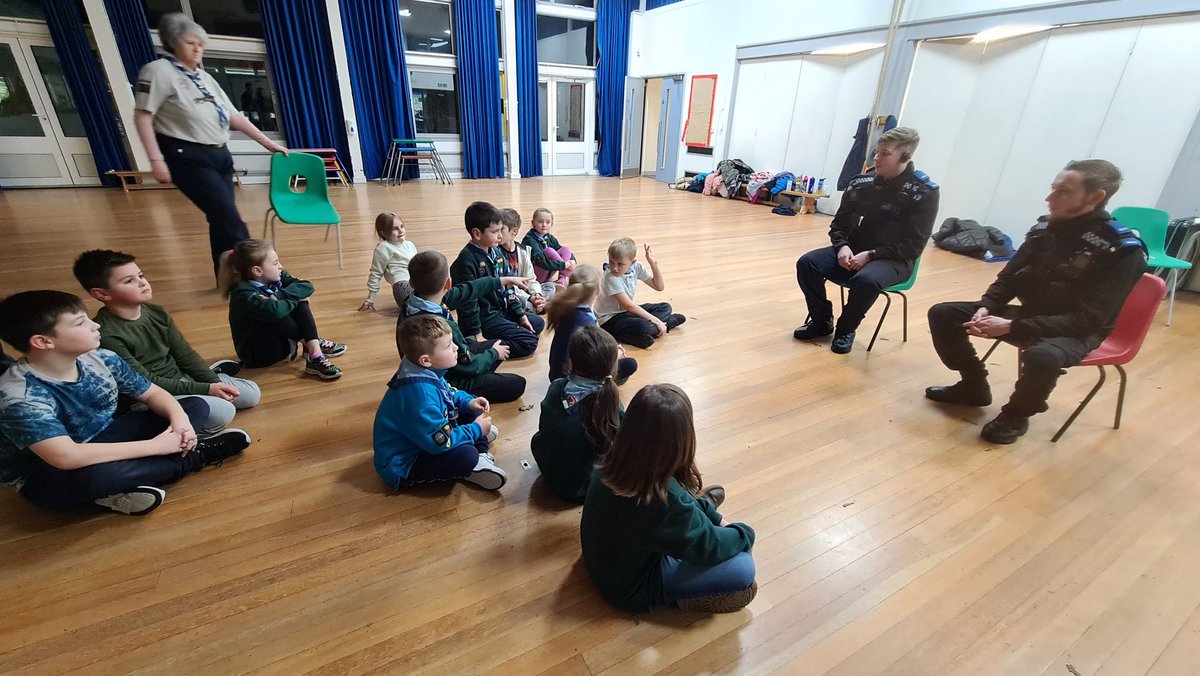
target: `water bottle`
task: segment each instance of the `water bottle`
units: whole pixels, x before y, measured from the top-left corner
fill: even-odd
[[[816,190],[817,194],[821,194],[823,191],[823,187],[825,182],[825,178],[823,177],[818,180]]]

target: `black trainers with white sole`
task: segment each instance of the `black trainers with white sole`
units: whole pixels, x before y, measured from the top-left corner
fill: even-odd
[[[211,370],[219,374],[234,377],[239,373],[242,368],[242,364],[238,361],[226,359],[222,359],[209,366]]]
[[[224,459],[239,454],[251,444],[251,437],[244,430],[237,428],[229,428],[219,433],[199,440],[194,451],[200,453],[203,466],[220,465]]]
[[[310,358],[306,360],[305,373],[311,375],[315,376],[323,380],[334,380],[341,377],[342,373],[340,369],[332,363],[326,354],[316,358]]]
[[[166,490],[151,486],[138,486],[128,491],[111,495],[94,501],[96,505],[117,513],[139,516],[149,513],[161,505],[165,498]]]
[[[462,480],[488,490],[498,490],[507,482],[507,475],[502,469],[495,465],[493,461],[487,457],[487,454],[481,454],[475,467],[469,476]]]

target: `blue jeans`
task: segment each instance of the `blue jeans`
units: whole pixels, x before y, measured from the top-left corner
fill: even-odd
[[[754,583],[756,571],[750,552],[742,552],[730,559],[714,565],[707,565],[688,563],[669,556],[664,557],[660,566],[662,581],[662,605],[672,605],[681,599],[692,599],[746,590]]]

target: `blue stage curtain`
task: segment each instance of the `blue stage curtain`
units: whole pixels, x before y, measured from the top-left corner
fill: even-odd
[[[536,0],[515,0],[516,18],[516,69],[518,99],[521,103],[518,116],[520,145],[519,154],[519,169],[523,177],[543,175],[537,53],[537,27]]]
[[[120,184],[119,180],[104,173],[110,170],[129,170],[125,146],[106,84],[97,58],[92,52],[83,27],[83,21],[73,0],[44,0],[45,18],[73,101],[87,136],[97,170],[104,185],[115,186]]]
[[[288,146],[296,148],[335,148],[349,176],[353,175],[334,59],[325,0],[262,0],[260,5],[269,65]]]
[[[597,163],[600,176],[619,176],[621,168],[621,130],[623,121],[624,83],[627,72],[629,44],[630,13],[638,7],[638,0],[603,0],[597,3],[597,24],[596,28],[599,53],[599,61],[597,69],[597,108],[600,136]]]
[[[104,0],[105,5],[128,79],[131,84],[136,83],[138,74],[142,66],[157,58],[149,30],[147,18],[140,0]]]
[[[368,179],[382,177],[387,153],[392,138],[415,138],[415,127],[412,114],[411,89],[406,65],[398,0],[342,0],[340,7],[346,44],[349,69],[357,120],[358,133],[362,144],[363,168]],[[405,169],[405,178],[419,177],[416,164],[409,162]]]
[[[453,6],[463,161],[463,178],[489,178],[504,177],[505,171],[500,86],[494,3],[490,0],[455,0]]]
[[[646,7],[647,11],[679,2],[681,0],[646,0]]]

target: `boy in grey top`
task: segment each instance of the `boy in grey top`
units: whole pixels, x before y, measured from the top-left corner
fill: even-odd
[[[631,238],[619,238],[611,243],[608,249],[608,261],[604,266],[601,294],[594,306],[598,323],[620,342],[642,348],[647,348],[654,344],[655,340],[686,321],[685,315],[673,313],[670,303],[638,304],[634,302],[638,281],[644,282],[657,291],[664,291],[665,285],[656,257],[648,244],[643,247],[649,271],[636,260],[636,244]]]

